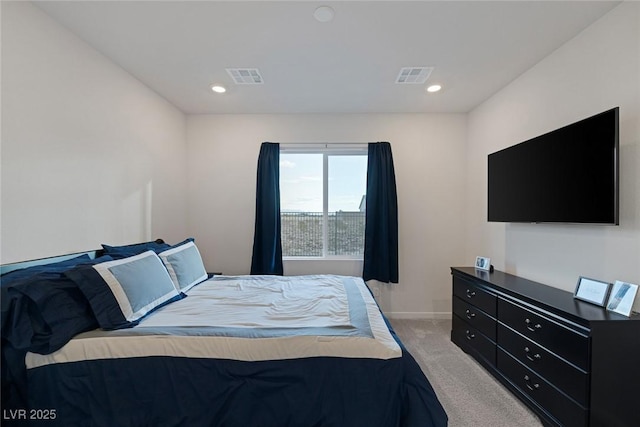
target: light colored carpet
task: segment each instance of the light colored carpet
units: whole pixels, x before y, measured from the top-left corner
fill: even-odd
[[[390,319],[391,324],[407,348],[415,358],[432,385],[449,418],[449,426],[454,427],[538,427],[542,425],[538,418],[480,365],[450,341],[451,320],[426,320]]]

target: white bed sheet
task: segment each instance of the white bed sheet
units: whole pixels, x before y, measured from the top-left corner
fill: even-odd
[[[137,327],[181,326],[205,326],[214,325],[222,327],[261,328],[308,327],[337,327],[351,325],[348,304],[342,276],[300,276],[296,277],[250,276],[227,277],[216,278],[193,288],[187,292],[188,297],[152,314],[143,320]]]

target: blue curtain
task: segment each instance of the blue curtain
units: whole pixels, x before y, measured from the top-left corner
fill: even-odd
[[[368,156],[365,235],[364,260],[363,277],[365,281],[373,279],[387,283],[398,283],[398,223],[397,196],[394,167],[391,147],[388,142],[368,143]]]
[[[251,275],[258,274],[283,275],[281,232],[279,175],[279,144],[266,142],[261,145],[258,161],[257,174],[255,228],[251,271]]]

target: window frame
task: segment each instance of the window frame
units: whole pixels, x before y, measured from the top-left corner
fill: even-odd
[[[364,253],[357,255],[329,255],[327,251],[329,240],[328,233],[329,213],[328,209],[329,201],[329,190],[328,186],[329,180],[328,174],[329,160],[329,156],[344,156],[348,155],[368,157],[368,143],[356,144],[339,143],[329,144],[284,144],[280,143],[280,154],[323,154],[323,172],[322,183],[323,187],[322,244],[322,256],[308,256],[283,255],[283,261],[300,260],[306,260],[315,261],[324,260],[331,261],[340,260],[363,261],[364,257]]]

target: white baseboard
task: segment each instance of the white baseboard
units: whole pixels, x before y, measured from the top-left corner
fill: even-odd
[[[452,315],[452,312],[384,312],[385,316],[391,319],[451,319]]]

